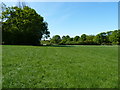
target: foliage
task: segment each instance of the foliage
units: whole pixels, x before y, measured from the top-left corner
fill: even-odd
[[[119,30],[115,30],[113,31],[103,32],[99,34],[98,34],[94,37],[93,41],[98,44],[119,44],[120,43],[119,39],[120,41],[119,34]]]
[[[80,40],[84,42],[86,39],[87,35],[86,34],[82,34],[80,39],[82,39]]]
[[[23,7],[25,8],[12,7],[8,7],[3,13],[2,11],[2,18],[6,20],[3,23],[2,34],[3,32],[3,44],[22,44],[35,45],[39,45],[41,39],[44,35],[46,38],[49,37],[50,31],[49,33],[47,26],[48,28],[48,24],[45,22],[44,21],[43,17],[38,14],[37,13],[35,10],[27,6]]]
[[[76,42],[81,38],[79,36],[75,36],[74,39],[75,43]]]
[[[109,38],[110,42],[112,42],[112,44],[120,44],[120,30],[117,30],[113,31]]]
[[[62,36],[62,38],[58,35],[56,36],[59,36],[58,41],[60,41],[58,43],[54,40],[58,40],[57,39],[58,38],[54,39],[54,37],[49,41],[51,41],[55,43],[55,44],[66,45],[110,45],[115,44],[116,45],[120,44],[120,30],[113,30],[115,31],[102,32],[96,35],[89,35],[83,34],[80,36],[70,37],[69,35],[65,36]],[[53,44],[52,42],[51,44]]]
[[[41,44],[44,45],[51,45],[50,40],[41,40]]]
[[[87,35],[86,37],[86,41],[91,42],[93,42],[93,38],[96,36],[92,35]]]
[[[64,45],[69,44],[72,40],[73,42],[73,38],[69,38],[71,37],[68,35],[64,36],[63,36],[61,41],[60,44]]]
[[[97,44],[101,44],[101,39],[100,34],[98,34],[94,37],[93,41],[97,43]]]
[[[58,35],[57,35],[53,36],[53,38],[49,41],[53,44],[59,44],[61,40],[61,37]]]

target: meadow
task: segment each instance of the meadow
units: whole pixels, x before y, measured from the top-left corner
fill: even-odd
[[[2,73],[3,77],[2,78],[2,87],[5,88],[117,88],[118,86],[118,46],[19,46],[9,45],[6,45],[2,46]]]

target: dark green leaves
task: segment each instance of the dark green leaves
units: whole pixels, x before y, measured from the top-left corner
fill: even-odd
[[[40,41],[43,36],[47,37],[45,38],[49,37],[50,32],[48,30],[48,25],[46,21],[45,23],[43,17],[38,14],[37,14],[35,10],[27,6],[26,6],[22,9],[23,8],[13,7],[9,7],[2,13],[5,20],[3,23],[3,43],[6,44],[22,44],[39,45],[40,43]],[[11,40],[8,40],[9,39]]]

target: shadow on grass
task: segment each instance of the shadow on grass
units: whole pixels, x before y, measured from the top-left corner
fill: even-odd
[[[44,47],[76,47],[73,45],[11,45],[7,44],[9,45],[3,45],[6,46],[31,46]]]
[[[74,45],[42,45],[45,47],[74,47]]]

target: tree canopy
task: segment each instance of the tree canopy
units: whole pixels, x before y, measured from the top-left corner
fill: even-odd
[[[54,35],[56,36],[53,36],[52,40],[51,38],[51,43],[56,44],[60,43],[61,39],[62,38],[58,35]]]
[[[40,15],[33,9],[27,6],[26,6],[22,8],[18,8],[17,6],[15,7],[7,7],[5,11],[3,12],[2,13],[2,18],[4,21],[3,20],[2,31],[3,36],[2,38],[3,44],[20,44],[35,45],[39,45],[40,43],[41,38],[44,37],[46,38],[49,37],[50,33],[48,30],[48,26],[47,22],[45,22],[43,17]]]
[[[49,44],[47,39],[47,44],[50,45],[54,44],[65,45],[116,45],[120,44],[120,30],[113,30],[115,31],[102,32],[96,35],[89,35],[83,34],[80,36],[70,37],[69,35],[63,36],[62,35],[62,39],[59,35],[55,35],[52,39],[49,40]]]

